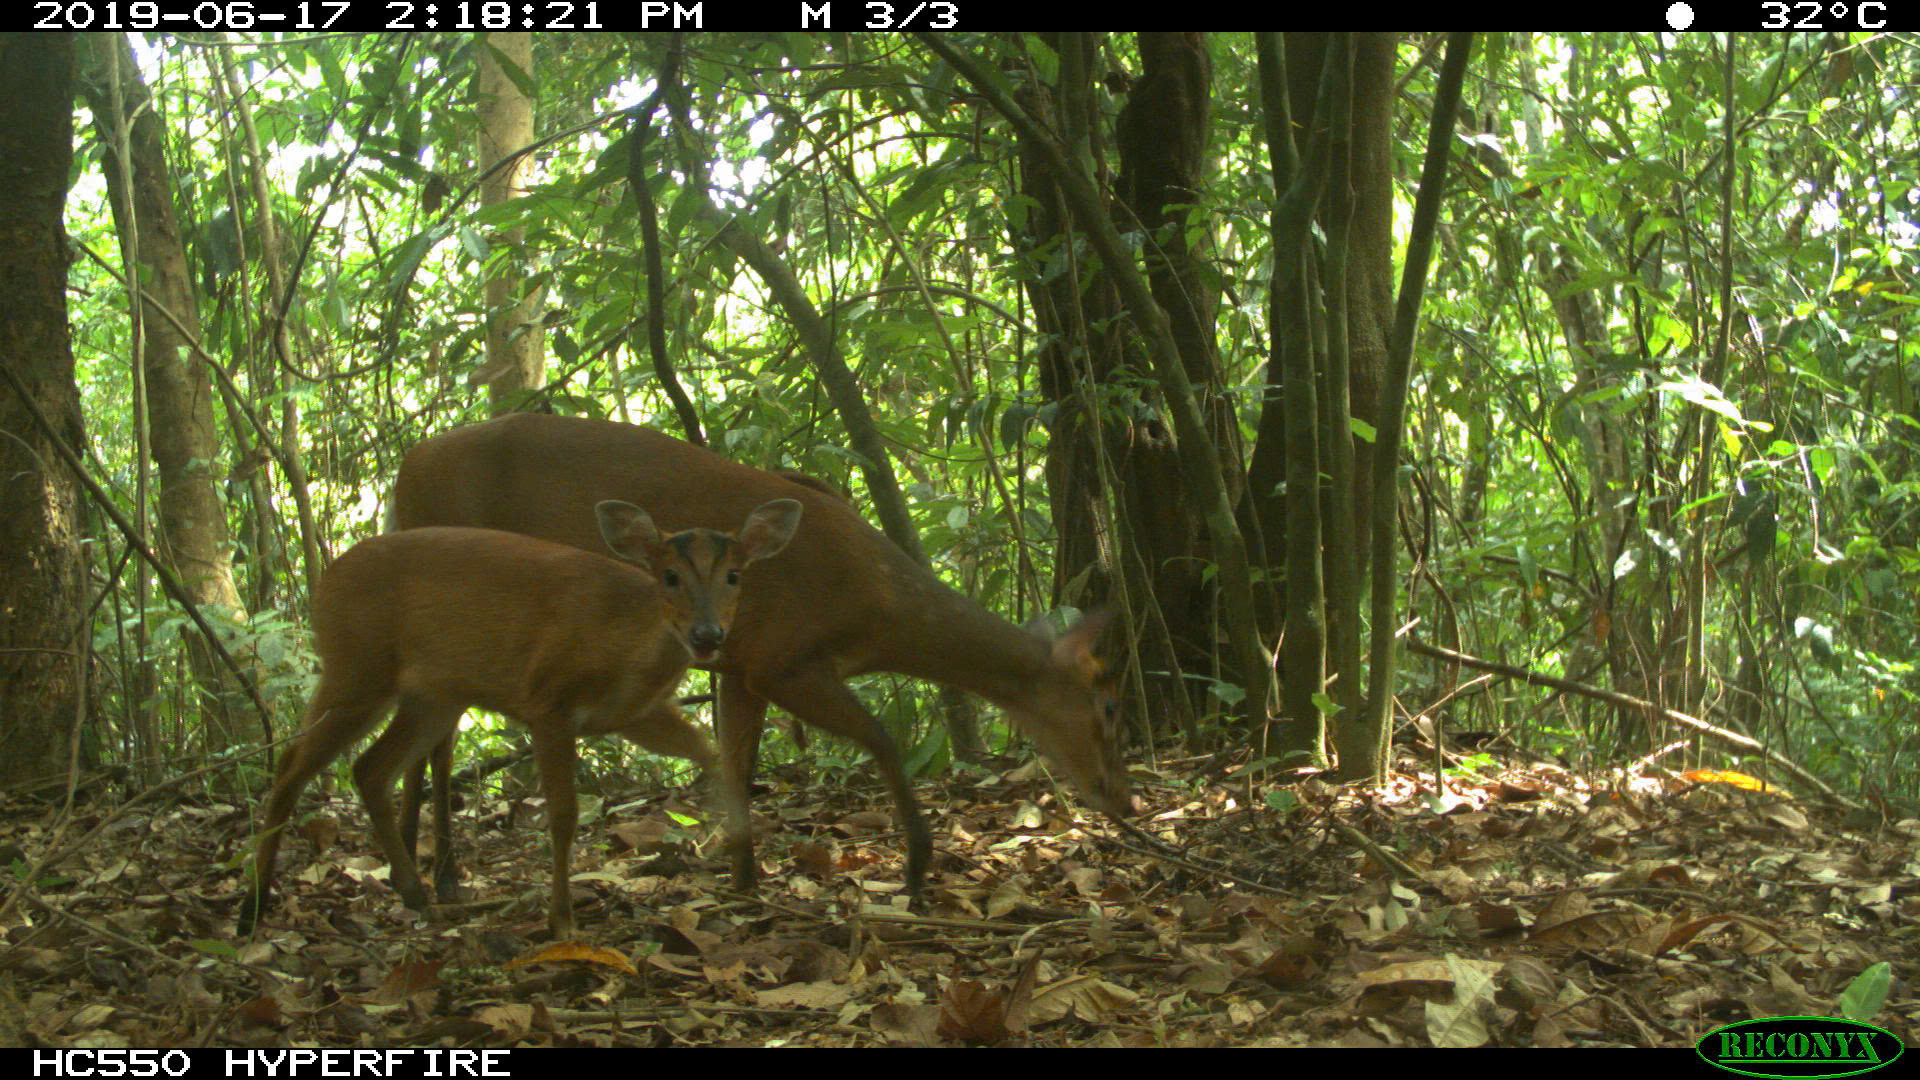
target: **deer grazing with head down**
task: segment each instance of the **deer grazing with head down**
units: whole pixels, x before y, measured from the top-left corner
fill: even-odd
[[[464,527],[425,528],[376,536],[347,551],[328,569],[312,599],[314,636],[323,671],[299,736],[280,761],[268,803],[239,927],[249,934],[270,903],[274,863],[286,821],[310,779],[376,726],[390,706],[396,711],[383,734],[355,762],[354,775],[377,841],[391,866],[391,883],[407,905],[423,912],[429,905],[412,852],[403,841],[392,798],[394,779],[449,737],[470,705],[500,712],[529,727],[547,805],[553,870],[547,911],[555,939],[571,936],[570,851],[577,820],[574,781],[575,738],[618,731],[654,749],[704,761],[713,756],[704,736],[681,716],[674,704],[678,685],[691,661],[710,658],[726,640],[750,564],[776,556],[795,533],[803,508],[794,500],[776,498],[741,513],[737,534],[695,527],[663,537],[646,510],[611,499],[577,512],[597,522],[597,537],[618,559],[516,533]]]
[[[1013,626],[942,583],[826,490],[735,463],[671,437],[632,425],[541,414],[514,414],[445,433],[415,446],[404,458],[394,489],[394,516],[399,528],[457,525],[502,529],[584,548],[600,542],[579,520],[581,508],[618,491],[644,501],[665,528],[717,527],[767,499],[790,498],[804,505],[808,525],[777,559],[777,567],[743,596],[725,645],[697,664],[717,673],[716,724],[730,855],[737,884],[751,890],[755,877],[747,788],[768,704],[778,705],[801,721],[860,743],[875,759],[907,835],[906,885],[920,895],[931,851],[931,838],[892,738],[845,684],[848,676],[881,670],[924,678],[973,692],[999,705],[1096,808],[1118,818],[1130,812],[1127,778],[1118,752],[1114,705],[1091,649],[1105,619],[1090,617],[1059,636]]]

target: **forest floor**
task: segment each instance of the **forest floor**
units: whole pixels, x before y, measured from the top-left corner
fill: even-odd
[[[1848,820],[1725,774],[1598,780],[1550,766],[1480,759],[1478,774],[1455,773],[1442,800],[1408,758],[1392,789],[1363,796],[1310,779],[1283,787],[1188,776],[1199,760],[1134,769],[1144,831],[1185,854],[1171,861],[1100,821],[1072,817],[1033,767],[973,784],[920,784],[936,835],[927,911],[907,911],[899,844],[878,783],[810,780],[795,767],[766,772],[754,805],[764,879],[758,900],[733,893],[704,790],[584,801],[572,881],[580,942],[545,942],[547,859],[537,796],[472,798],[455,826],[470,903],[425,922],[397,903],[356,800],[336,793],[283,846],[278,903],[251,942],[233,936],[253,806],[183,801],[155,808],[81,803],[69,822],[24,797],[0,803],[0,858],[17,859],[0,968],[0,1045],[52,1047],[1015,1046],[1688,1046],[1717,1025],[1771,1015],[1858,1015],[1914,1043],[1920,822]],[[61,844],[68,853],[23,889],[19,872]]]

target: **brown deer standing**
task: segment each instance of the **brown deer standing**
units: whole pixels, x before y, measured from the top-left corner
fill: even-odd
[[[270,903],[275,859],[285,824],[307,782],[375,726],[390,706],[398,706],[384,734],[355,761],[354,774],[377,841],[391,864],[391,882],[408,906],[425,911],[429,903],[411,851],[401,840],[392,799],[393,779],[451,735],[463,711],[472,705],[502,713],[529,727],[547,801],[553,865],[548,922],[555,939],[571,936],[570,849],[577,821],[574,787],[574,739],[580,735],[641,730],[643,744],[699,760],[712,757],[704,737],[679,715],[673,696],[691,660],[710,657],[721,646],[741,595],[741,570],[780,551],[793,536],[803,509],[794,499],[774,499],[745,512],[738,535],[698,527],[662,537],[647,512],[629,503],[602,500],[594,508],[599,540],[627,562],[527,536],[476,528],[429,528],[376,536],[352,548],[330,567],[312,599],[315,645],[324,669],[301,734],[281,760],[266,811],[240,927],[249,934]]]
[[[716,716],[730,851],[737,884],[750,890],[756,877],[746,790],[769,702],[803,721],[860,743],[876,760],[908,837],[906,884],[920,894],[931,850],[931,839],[892,739],[844,683],[851,675],[882,670],[929,679],[981,695],[999,705],[1099,810],[1118,817],[1129,812],[1128,782],[1117,749],[1114,702],[1102,684],[1091,647],[1105,620],[1089,618],[1058,637],[1013,626],[940,582],[838,499],[819,489],[735,463],[671,437],[632,425],[540,414],[515,414],[442,434],[409,450],[396,481],[393,507],[398,527],[465,525],[509,530],[585,548],[600,542],[582,520],[582,508],[617,491],[645,501],[665,528],[713,527],[772,497],[802,502],[808,524],[742,600],[729,639],[712,658],[698,662],[719,674]]]
[[[454,741],[451,736],[436,745],[428,757],[414,764],[403,779],[400,824],[403,846],[410,851],[417,851],[419,810],[423,799],[424,776],[430,763],[433,769],[435,862],[434,879],[436,897],[445,903],[456,898],[458,873],[453,856],[451,795],[454,775],[452,760]],[[675,709],[673,718],[657,718],[650,714],[635,717],[631,723],[605,734],[616,734],[655,754],[687,758],[707,770],[716,762],[704,738],[694,747],[678,735],[686,728]],[[846,494],[824,480],[797,471],[780,470],[775,475],[826,494],[845,504]],[[386,531],[395,531],[400,527],[395,519],[390,519]],[[801,731],[796,727],[792,733],[798,738]]]

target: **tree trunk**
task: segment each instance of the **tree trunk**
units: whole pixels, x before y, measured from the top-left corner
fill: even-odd
[[[129,267],[128,280],[140,282],[147,301],[142,308],[142,357],[151,430],[151,454],[159,473],[160,553],[197,607],[232,622],[244,622],[246,614],[234,580],[228,523],[213,467],[221,449],[213,417],[210,378],[195,351],[200,335],[196,298],[173,205],[173,183],[165,163],[161,123],[124,35],[91,36],[89,76],[81,82],[106,154],[103,167],[124,252],[137,252],[137,264]],[[236,690],[228,674],[205,648],[193,644],[188,651],[197,681],[217,702],[208,712],[207,751],[217,753],[235,745],[237,736],[226,704]],[[129,202],[111,81],[121,82],[117,98],[125,124],[133,192]]]
[[[1303,161],[1300,169],[1325,171],[1314,217],[1332,248],[1323,260],[1302,252],[1293,277],[1306,292],[1307,310],[1274,322],[1275,355],[1270,363],[1255,445],[1249,458],[1248,497],[1242,519],[1256,532],[1269,560],[1289,551],[1287,584],[1271,602],[1270,611],[1298,604],[1311,611],[1320,598],[1292,598],[1290,585],[1311,578],[1293,567],[1311,567],[1311,548],[1290,544],[1289,476],[1345,477],[1341,492],[1319,491],[1319,553],[1327,593],[1323,614],[1307,636],[1323,635],[1324,663],[1314,663],[1312,642],[1296,642],[1282,661],[1289,718],[1303,725],[1278,748],[1317,752],[1321,726],[1303,703],[1312,697],[1300,683],[1329,679],[1344,722],[1356,719],[1362,684],[1358,652],[1361,598],[1366,594],[1374,442],[1351,434],[1349,419],[1377,426],[1377,399],[1392,317],[1392,102],[1395,38],[1388,33],[1354,34],[1343,116],[1319,116],[1321,75],[1335,46],[1345,47],[1346,35],[1289,32],[1284,39],[1286,112],[1293,146],[1306,147],[1320,127],[1338,125],[1324,134],[1325,160]],[[1315,427],[1310,470],[1289,451],[1290,428],[1303,422]],[[1304,388],[1289,386],[1289,370],[1315,381],[1314,407],[1306,412]],[[1287,252],[1276,251],[1276,289],[1281,287]],[[1296,352],[1311,353],[1303,367]]]
[[[1391,730],[1397,620],[1395,567],[1397,547],[1394,529],[1398,488],[1397,461],[1402,440],[1413,348],[1448,167],[1462,80],[1472,49],[1472,33],[1450,33],[1437,84],[1422,172],[1410,224],[1405,267],[1395,304],[1386,363],[1379,386],[1377,442],[1373,456],[1372,491],[1370,630],[1372,636],[1368,668],[1368,697],[1364,715],[1349,718],[1337,731],[1341,778],[1384,783]]]
[[[1348,236],[1339,223],[1329,229],[1327,259],[1317,260],[1309,228],[1333,167],[1329,136],[1338,119],[1328,108],[1331,99],[1345,100],[1346,38],[1332,39],[1340,53],[1322,66],[1327,76],[1315,108],[1329,111],[1309,142],[1296,137],[1289,123],[1292,111],[1287,84],[1287,58],[1277,34],[1261,34],[1257,54],[1269,162],[1275,191],[1268,224],[1274,271],[1269,286],[1269,324],[1273,328],[1265,415],[1284,419],[1284,448],[1275,448],[1285,462],[1285,489],[1262,493],[1271,505],[1265,520],[1283,525],[1267,557],[1285,555],[1285,586],[1281,607],[1285,629],[1277,656],[1282,724],[1261,749],[1290,766],[1323,766],[1325,719],[1319,704],[1326,687],[1327,645],[1325,575],[1323,562],[1322,465],[1325,426],[1321,420],[1332,358],[1329,342],[1343,339],[1331,322],[1339,316],[1335,264],[1345,265],[1345,253],[1330,242]],[[1327,311],[1315,311],[1314,301],[1325,295]]]
[[[1021,189],[1032,201],[1023,222],[1014,224],[1014,244],[1029,255],[1026,285],[1037,326],[1053,344],[1040,351],[1040,395],[1054,411],[1047,476],[1058,540],[1054,601],[1083,607],[1124,600],[1131,616],[1147,693],[1146,714],[1173,718],[1183,729],[1207,703],[1200,677],[1215,676],[1215,584],[1207,569],[1210,545],[1194,489],[1186,480],[1166,403],[1152,385],[1153,370],[1108,269],[1089,270],[1083,261],[1085,224],[1075,220],[1042,144],[1022,135],[1018,144]],[[1166,311],[1181,365],[1194,389],[1208,435],[1221,450],[1222,478],[1232,499],[1241,493],[1237,423],[1217,365],[1214,327],[1219,294],[1205,268],[1208,245],[1191,243],[1186,206],[1196,203],[1207,166],[1211,67],[1203,34],[1176,32],[1139,35],[1143,69],[1120,116],[1116,133],[1123,205],[1111,209],[1136,219],[1148,238],[1147,283],[1156,302]],[[1106,158],[1105,133],[1089,119],[1100,41],[1093,35],[1058,35],[1048,41],[1064,55],[1059,78],[1051,88],[1034,82],[1022,102],[1034,115],[1054,117],[1056,129],[1085,141],[1097,175]]]
[[[525,229],[517,226],[496,231],[492,241],[509,249],[507,257],[496,261],[484,287],[489,312],[485,364],[474,380],[487,384],[492,416],[527,408],[530,392],[544,385],[544,335],[541,323],[545,302],[545,287],[528,288],[524,262]],[[504,65],[516,67],[521,78],[530,81],[533,69],[530,33],[487,33],[481,41],[477,94],[481,125],[479,168],[490,171],[482,181],[479,198],[483,209],[523,196],[528,157],[523,155],[504,161],[533,142],[534,129],[531,103]]]
[[[83,620],[84,573],[77,485],[50,447],[55,437],[78,453],[85,444],[65,306],[68,251],[62,216],[72,155],[72,80],[74,37],[54,34],[0,34],[0,101],[7,102],[8,122],[0,126],[0,162],[7,175],[8,198],[0,201],[0,292],[8,301],[8,315],[0,320],[0,366],[9,377],[0,389],[0,744],[0,785],[60,775],[67,767],[67,733],[75,722],[85,686],[75,644],[87,632]],[[27,395],[58,430],[52,437],[33,420],[22,395]]]
[[[1318,211],[1327,227],[1343,215],[1352,215],[1346,295],[1350,411],[1355,420],[1375,424],[1378,390],[1392,317],[1392,105],[1395,38],[1391,33],[1355,34],[1352,77],[1350,129],[1342,137],[1350,144],[1350,154],[1335,159]],[[1271,495],[1284,478],[1285,417],[1275,373],[1270,371],[1267,408],[1263,411],[1250,467],[1249,488],[1262,503],[1261,524],[1268,551],[1279,551],[1285,536],[1284,510]],[[1285,34],[1288,92],[1296,143],[1304,144],[1313,127],[1320,72],[1332,37],[1326,33]],[[1368,547],[1373,442],[1362,439],[1354,442],[1355,498],[1353,522],[1329,525],[1329,541],[1363,553]]]

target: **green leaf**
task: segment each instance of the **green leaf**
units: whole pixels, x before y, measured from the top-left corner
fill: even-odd
[[[239,952],[233,944],[225,940],[209,939],[192,939],[187,942],[189,947],[205,955],[216,958],[228,960],[236,960]]]
[[[1795,619],[1794,628],[1795,637],[1806,641],[1812,655],[1824,665],[1831,666],[1835,661],[1836,655],[1833,643],[1833,631],[1831,627],[1821,624],[1806,616],[1801,616]]]
[[[945,401],[941,409],[945,416],[944,433],[944,446],[950,448],[963,432],[969,403],[966,397],[961,395],[949,395]]]
[[[1537,561],[1529,546],[1522,544],[1516,548],[1516,556],[1523,579],[1530,591],[1539,585],[1539,569]]]
[[[933,163],[919,170],[898,197],[893,200],[887,211],[896,228],[902,228],[922,213],[938,204],[942,195],[951,185],[950,170],[946,160]]]
[[[1736,406],[1722,395],[1719,389],[1695,377],[1688,377],[1656,384],[1655,390],[1676,394],[1691,403],[1714,412],[1737,424],[1745,424],[1744,418]]]
[[[1870,966],[1850,981],[1839,1000],[1842,1015],[1858,1023],[1866,1023],[1879,1013],[1885,1002],[1890,985],[1891,965],[1884,961]]]
[[[567,209],[566,202],[544,192],[539,192],[516,197],[474,211],[469,217],[472,222],[499,228],[522,227],[545,223],[545,219],[557,212]]]
[[[521,94],[530,99],[538,98],[538,88],[531,75],[497,49],[489,42],[486,47],[493,60],[500,68],[503,74],[514,84]]]
[[[398,250],[383,284],[390,290],[397,293],[403,290],[411,281],[425,255],[446,234],[443,227],[435,226],[421,231],[403,243]]]
[[[462,248],[470,258],[478,262],[484,262],[488,254],[489,248],[486,240],[475,229],[463,224],[457,230],[457,235]]]
[[[674,197],[668,202],[665,233],[675,236],[685,235],[690,222],[698,215],[701,209],[701,200],[696,196],[688,195],[682,192],[676,192]],[[722,216],[721,221],[727,220]]]
[[[903,763],[908,774],[914,776],[926,775],[935,768],[948,746],[948,735],[944,725],[936,723],[928,725],[926,735],[910,748]]]
[[[627,177],[632,133],[628,131],[617,138],[597,156],[594,166],[586,175],[581,177],[575,189],[575,196],[584,195],[604,185]]]
[[[341,68],[338,56],[332,48],[320,48],[307,53],[315,58],[321,71],[322,79],[328,90],[337,103],[343,103],[347,95],[347,83]]]
[[[1030,404],[1022,401],[1013,401],[1002,413],[999,420],[999,439],[1002,450],[1010,450],[1020,443],[1037,415],[1036,409]]]
[[[1042,81],[1051,84],[1057,81],[1060,61],[1058,53],[1036,34],[1024,33],[1023,40],[1027,54]]]
[[[1629,547],[1623,550],[1614,563],[1612,574],[1613,580],[1621,580],[1631,573],[1638,565],[1638,559],[1633,549]]]
[[[1208,680],[1208,693],[1230,706],[1238,705],[1245,697],[1245,689],[1232,683],[1216,680]]]

